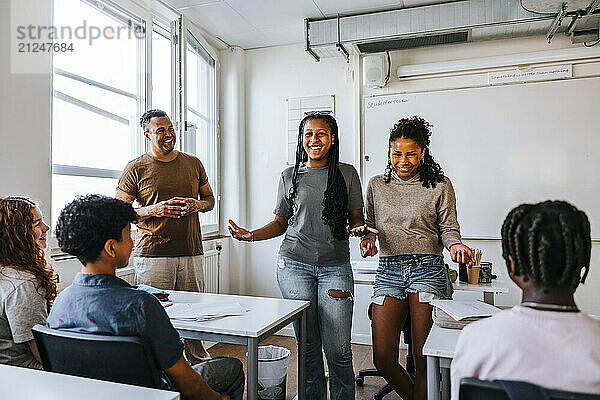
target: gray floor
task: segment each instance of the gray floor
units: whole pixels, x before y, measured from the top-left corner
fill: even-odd
[[[288,367],[287,392],[287,399],[292,400],[297,390],[297,360],[295,339],[291,337],[277,336],[272,336],[260,344],[265,345],[270,344],[285,347],[291,351],[291,355]],[[355,373],[362,369],[373,368],[372,359],[372,347],[363,345],[352,345],[353,355],[353,361]],[[246,350],[245,346],[218,343],[209,349],[211,356],[230,356],[240,359],[244,364],[245,371],[246,369],[246,359],[245,354]],[[376,377],[367,377],[363,387],[356,387],[356,400],[368,399],[372,399],[375,392],[385,384],[384,378]],[[397,400],[401,398],[395,392],[386,396],[383,400]],[[401,350],[400,356],[401,364],[405,360],[406,352]]]

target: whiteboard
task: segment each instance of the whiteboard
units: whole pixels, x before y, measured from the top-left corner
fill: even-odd
[[[548,200],[566,200],[587,213],[591,223],[592,234],[597,240],[600,229],[600,77],[557,81],[405,94],[363,97],[363,139],[362,170],[365,184],[372,176],[383,173],[387,161],[388,139],[391,128],[401,118],[418,114],[434,125],[430,148],[431,153],[453,184],[456,193],[458,216],[463,238],[499,239],[501,226],[509,210],[521,203]]]

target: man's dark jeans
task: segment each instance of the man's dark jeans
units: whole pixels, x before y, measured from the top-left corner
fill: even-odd
[[[242,362],[236,358],[224,357],[217,357],[197,364],[192,367],[205,381],[212,389],[220,393],[225,393],[229,396],[231,400],[240,400],[243,398],[245,378]]]

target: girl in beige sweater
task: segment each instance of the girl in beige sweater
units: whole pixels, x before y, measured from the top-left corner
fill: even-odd
[[[444,247],[450,251],[452,261],[469,263],[471,256],[471,249],[461,243],[460,231],[456,215],[456,202],[453,188],[449,179],[445,177],[439,164],[435,162],[429,151],[431,125],[421,117],[402,118],[392,129],[389,140],[388,164],[385,173],[373,177],[368,184],[366,203],[366,225],[380,231],[378,239],[381,252],[372,301],[372,327],[374,364],[398,394],[404,399],[426,399],[426,360],[422,353],[422,347],[432,326],[431,305],[419,302],[419,293],[426,293],[427,297],[452,298],[452,287],[448,271],[441,254]],[[416,377],[415,382],[398,362],[398,344],[401,330],[410,311],[411,328]],[[368,233],[360,244],[362,257],[373,256],[378,252],[374,234]]]

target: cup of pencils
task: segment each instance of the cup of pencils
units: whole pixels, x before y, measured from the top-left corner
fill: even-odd
[[[479,278],[481,265],[482,251],[478,249],[475,249],[473,258],[472,265],[467,268],[468,278],[468,283],[470,284],[477,285],[479,282]]]

